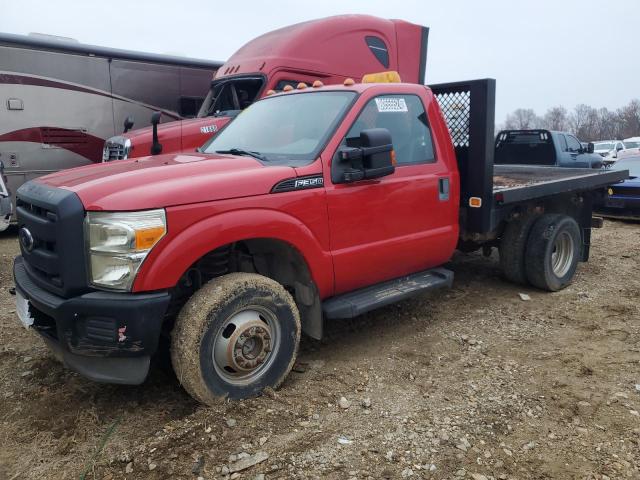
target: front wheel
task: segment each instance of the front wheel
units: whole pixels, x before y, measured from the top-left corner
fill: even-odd
[[[526,275],[530,283],[536,287],[550,291],[557,291],[569,285],[573,279],[581,253],[581,238],[580,229],[576,221],[569,216],[558,214],[546,214],[539,218],[533,226],[527,240],[525,263]]]
[[[299,314],[293,298],[278,282],[260,275],[247,273],[232,273],[212,280],[193,295],[181,310],[172,333],[171,355],[173,367],[182,386],[198,401],[211,405],[224,398],[241,399],[259,395],[265,387],[278,388],[291,369],[297,354],[301,331]]]

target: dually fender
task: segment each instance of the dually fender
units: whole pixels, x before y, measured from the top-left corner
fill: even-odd
[[[334,284],[333,266],[330,252],[324,249],[318,239],[309,228],[298,218],[276,210],[252,208],[243,210],[230,211],[202,219],[174,234],[171,230],[171,222],[169,222],[169,232],[151,252],[142,265],[133,286],[133,292],[140,292],[167,289],[174,286],[191,265],[206,254],[222,246],[243,240],[263,238],[280,240],[297,249],[306,262],[321,299],[333,294]]]

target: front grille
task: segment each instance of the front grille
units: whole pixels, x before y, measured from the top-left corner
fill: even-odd
[[[39,278],[59,288],[64,286],[60,275],[60,259],[57,251],[56,230],[57,215],[53,211],[17,198],[17,212],[20,217],[20,225],[28,231],[33,241],[33,245],[30,251],[25,252],[29,257],[28,263],[32,273],[37,274]],[[22,240],[20,245],[24,248]]]
[[[83,231],[84,211],[81,201],[73,192],[52,187],[32,181],[26,183],[17,190],[16,210],[21,251],[27,274],[40,287],[59,296],[68,297],[86,291],[87,287],[84,247],[84,235]]]

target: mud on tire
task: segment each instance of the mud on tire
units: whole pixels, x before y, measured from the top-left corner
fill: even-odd
[[[171,349],[171,359],[178,380],[189,394],[202,403],[211,405],[225,398],[240,399],[259,395],[265,387],[277,388],[283,381],[291,369],[296,357],[300,339],[301,327],[298,310],[291,295],[276,281],[260,275],[248,273],[232,273],[212,280],[195,293],[184,306],[179,314],[172,332]]]

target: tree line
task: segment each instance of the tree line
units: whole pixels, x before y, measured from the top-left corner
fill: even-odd
[[[613,111],[606,108],[596,108],[583,104],[578,105],[570,112],[563,106],[550,107],[545,114],[539,117],[533,109],[519,108],[507,116],[503,129],[543,129],[573,132],[582,141],[591,141],[615,139],[622,139],[640,135],[640,100],[634,99],[625,106]]]

